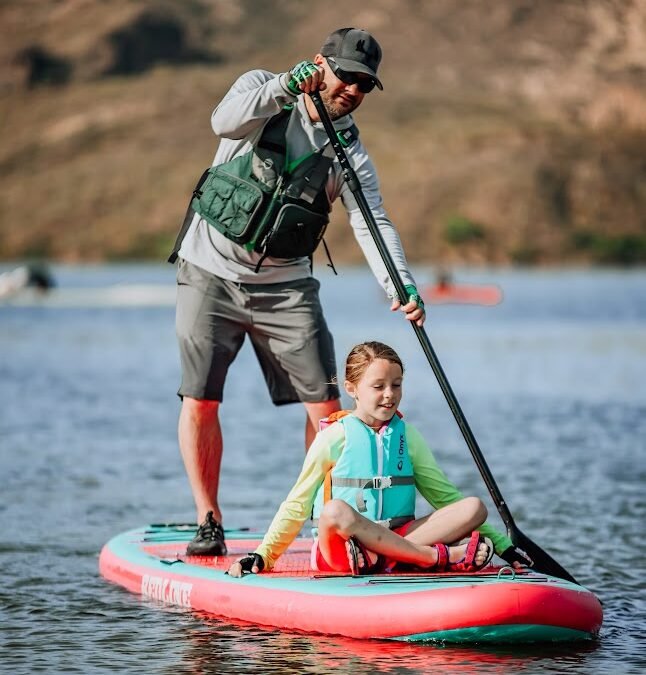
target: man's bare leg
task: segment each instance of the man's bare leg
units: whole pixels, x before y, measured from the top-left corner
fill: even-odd
[[[332,400],[314,403],[304,402],[306,412],[305,435],[305,451],[307,452],[315,436],[319,429],[319,424],[320,420],[341,409],[340,399],[332,399]]]
[[[220,470],[223,448],[222,436],[218,414],[219,402],[215,401],[194,399],[184,396],[179,419],[178,434],[180,449],[196,506],[198,524],[203,522],[208,511],[212,511],[215,519],[221,523],[222,517],[218,502],[218,491]]]

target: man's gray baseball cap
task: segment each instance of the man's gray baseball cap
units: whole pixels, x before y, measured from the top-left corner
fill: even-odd
[[[373,78],[378,88],[383,91],[383,86],[377,75],[377,70],[382,57],[381,47],[373,36],[365,30],[354,28],[341,28],[330,34],[325,41],[320,51],[321,55],[333,58],[338,67],[345,71],[364,73]]]

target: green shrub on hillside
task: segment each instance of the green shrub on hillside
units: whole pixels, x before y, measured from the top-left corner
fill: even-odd
[[[485,230],[483,226],[461,215],[455,215],[449,217],[446,222],[444,230],[444,237],[447,242],[454,245],[458,245],[471,242],[481,241],[485,239]]]
[[[608,236],[585,231],[579,231],[574,234],[572,238],[573,247],[577,250],[591,254],[595,262],[607,264],[629,265],[646,263],[646,235],[636,235],[630,234],[626,235]]]

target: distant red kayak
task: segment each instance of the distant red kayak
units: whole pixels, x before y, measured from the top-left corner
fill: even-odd
[[[443,284],[428,284],[422,287],[421,293],[425,302],[432,304],[472,304],[488,306],[492,306],[501,303],[503,296],[502,291],[498,286],[492,285]]]

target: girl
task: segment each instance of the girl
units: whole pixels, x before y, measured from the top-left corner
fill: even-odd
[[[478,497],[464,497],[439,468],[432,453],[416,429],[403,421],[397,410],[402,397],[403,364],[393,348],[378,342],[365,342],[354,347],[347,358],[344,387],[356,403],[352,413],[342,411],[328,418],[326,427],[318,433],[308,452],[299,478],[275,516],[265,537],[255,552],[233,563],[227,573],[238,578],[245,572],[257,573],[271,568],[297,535],[311,514],[319,531],[313,545],[311,563],[314,570],[368,574],[392,570],[395,566],[434,571],[472,572],[489,564],[495,550],[507,553],[513,543],[485,522],[487,509]],[[429,515],[415,520],[415,487],[436,510]]]

